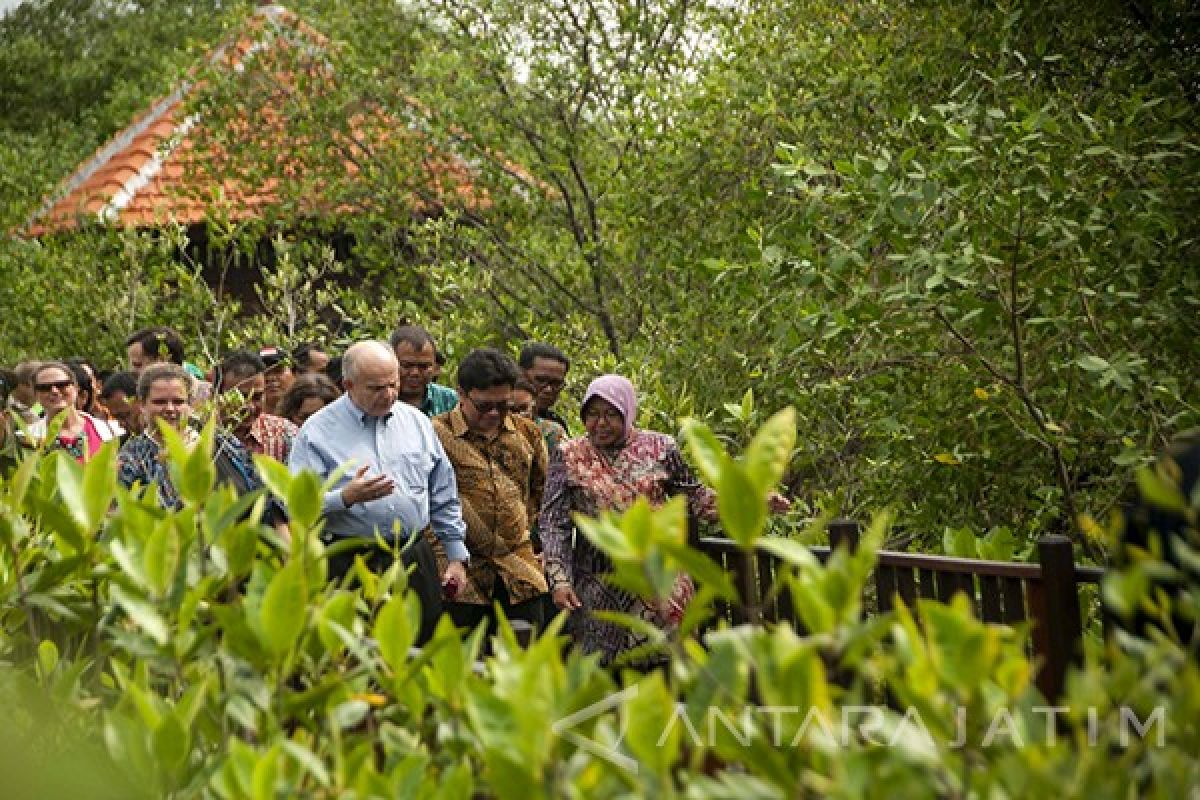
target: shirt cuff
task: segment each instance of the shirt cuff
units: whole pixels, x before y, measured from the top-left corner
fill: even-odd
[[[450,540],[440,539],[448,561],[460,561],[465,563],[469,563],[470,557],[469,551],[461,540]]]
[[[322,511],[326,513],[345,510],[347,507],[343,500],[341,488],[337,488],[325,493],[323,498]]]

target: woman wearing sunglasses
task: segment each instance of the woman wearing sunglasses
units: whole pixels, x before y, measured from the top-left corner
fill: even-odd
[[[125,432],[115,423],[106,421],[78,408],[77,402],[80,389],[77,375],[66,363],[55,361],[41,363],[34,377],[33,384],[37,399],[44,410],[44,417],[30,426],[29,433],[36,443],[43,443],[49,432],[61,419],[61,423],[53,440],[46,443],[48,449],[62,449],[82,463],[94,456],[107,441],[117,439]]]

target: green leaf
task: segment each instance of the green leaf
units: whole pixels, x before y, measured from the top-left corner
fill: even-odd
[[[1189,507],[1186,499],[1178,486],[1158,473],[1154,468],[1149,466],[1137,470],[1135,474],[1136,481],[1143,498],[1152,506],[1159,509],[1185,515],[1189,512]]]
[[[795,566],[816,567],[819,563],[809,547],[802,543],[792,539],[774,536],[768,536],[759,540],[755,546],[759,549],[774,555],[786,562]]]
[[[180,539],[174,518],[168,517],[159,522],[146,540],[142,555],[143,574],[150,589],[159,596],[164,595],[170,586],[180,559],[181,547]]]
[[[400,672],[409,658],[409,650],[415,640],[420,624],[420,608],[419,601],[414,592],[407,591],[402,594],[392,596],[377,615],[372,635],[376,640],[385,663],[396,673]]]
[[[119,443],[114,440],[104,444],[98,453],[91,458],[84,468],[83,485],[83,494],[88,530],[93,533],[100,528],[112,504],[116,491],[117,482],[116,478],[117,470],[116,465]]]
[[[174,713],[167,713],[153,733],[153,750],[155,755],[163,765],[171,769],[175,769],[182,765],[190,751],[190,737],[189,732]]]
[[[767,516],[766,498],[767,490],[761,488],[751,479],[742,465],[731,462],[722,470],[716,489],[719,519],[726,532],[741,546],[747,548],[753,547],[764,527]]]
[[[57,453],[55,471],[58,491],[64,505],[77,530],[83,535],[90,529],[87,507],[84,497],[81,466],[72,458],[63,453]]]
[[[322,786],[327,787],[331,786],[331,778],[328,770],[318,756],[301,744],[292,740],[283,740],[281,743],[283,748],[292,759],[312,775]]]
[[[293,561],[284,566],[271,580],[264,595],[260,612],[262,642],[268,651],[277,656],[288,652],[294,645],[306,623],[307,583],[300,563]]]
[[[50,675],[54,671],[58,664],[59,660],[59,652],[55,643],[50,640],[44,640],[39,643],[37,650],[37,658],[39,667],[43,678]]]
[[[320,518],[323,499],[321,481],[315,473],[307,470],[302,472],[294,478],[290,485],[286,499],[289,516],[294,525],[301,526],[306,530],[314,527]]]
[[[1075,363],[1080,367],[1089,372],[1101,372],[1111,369],[1109,362],[1104,359],[1094,355],[1086,355],[1077,359]]]
[[[664,682],[662,673],[655,672],[637,684],[637,693],[626,699],[621,711],[627,746],[640,765],[659,775],[666,775],[680,752],[685,728],[680,722],[671,723],[676,711],[676,705]]]
[[[747,449],[743,459],[749,476],[757,488],[765,494],[776,487],[782,478],[790,462],[796,438],[796,414],[794,408],[788,407],[775,414],[759,429]]]
[[[161,646],[166,644],[169,639],[169,633],[167,625],[156,609],[148,603],[129,594],[119,587],[114,585],[111,589],[112,597],[136,625],[146,632],[155,642]]]
[[[700,475],[709,486],[716,486],[724,466],[731,461],[723,447],[711,430],[701,421],[691,418],[682,420],[682,433],[689,453]]]

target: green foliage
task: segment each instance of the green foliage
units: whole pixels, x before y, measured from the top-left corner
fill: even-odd
[[[963,600],[947,606],[929,601],[863,622],[860,599],[888,521],[877,519],[855,554],[840,549],[826,566],[774,536],[759,542],[784,558],[778,579],[788,586],[808,633],[787,626],[720,628],[698,638],[694,621],[665,643],[673,657],[668,671],[614,674],[563,648],[560,619],[525,649],[505,623],[484,660],[479,633],[464,639],[446,620],[424,649],[411,650],[420,611],[398,568],[353,590],[326,584],[311,567],[324,556],[312,519],[297,518],[291,548],[281,545],[228,489],[191,494],[177,513],[111,485],[106,457],[80,468],[62,453],[31,457],[0,486],[0,695],[8,712],[0,752],[10,796],[19,798],[83,792],[89,796],[246,798],[275,796],[442,797],[791,797],[801,795],[906,797],[1076,794],[1101,790],[1171,798],[1200,779],[1194,754],[1200,746],[1200,672],[1181,644],[1168,638],[1090,649],[1086,666],[1071,675],[1066,710],[1050,716],[1034,687],[1023,632],[977,621]],[[681,505],[653,511],[641,504],[622,517],[581,522],[586,534],[614,560],[617,583],[650,595],[668,590],[678,569],[692,571],[702,588],[688,617],[708,617],[713,599],[737,597],[721,571],[684,543]],[[174,453],[179,484],[208,485],[209,430],[194,451]],[[315,477],[270,472],[272,490],[296,502],[301,493],[320,494]],[[766,453],[788,440],[790,427],[768,423],[755,439]],[[747,470],[722,452],[712,478]],[[733,522],[747,529],[758,513],[744,508]],[[769,483],[754,488],[763,504]]]

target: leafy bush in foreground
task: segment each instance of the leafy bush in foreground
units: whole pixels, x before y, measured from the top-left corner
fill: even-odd
[[[785,579],[809,632],[743,627],[695,635],[710,602],[733,592],[714,565],[687,547],[683,511],[676,503],[583,523],[583,530],[613,555],[623,585],[663,586],[679,568],[691,570],[705,587],[684,621],[669,670],[611,674],[564,648],[557,624],[525,650],[505,628],[485,658],[480,633],[461,636],[446,621],[423,651],[410,649],[419,619],[403,573],[359,574],[362,590],[327,585],[318,540],[319,487],[316,478],[261,464],[272,490],[286,498],[292,513],[292,543],[282,544],[258,523],[262,498],[240,499],[214,485],[208,438],[174,464],[187,506],[172,514],[115,486],[110,449],[84,468],[59,455],[32,457],[0,485],[0,698],[8,712],[0,743],[0,765],[10,797],[512,797],[893,797],[1182,795],[1200,781],[1200,670],[1184,648],[1168,640],[1104,647],[1094,644],[1056,712],[1036,693],[1021,631],[977,622],[965,605],[931,603],[860,621],[860,595],[887,522],[877,519],[856,555],[840,552],[824,567],[790,539],[761,540],[765,494],[778,479],[794,426],[786,416],[768,423],[739,460],[730,459],[702,426],[688,426],[688,439],[706,477],[742,492],[722,502],[722,522],[746,547],[770,547],[791,565]],[[1137,580],[1111,590],[1137,603]]]

